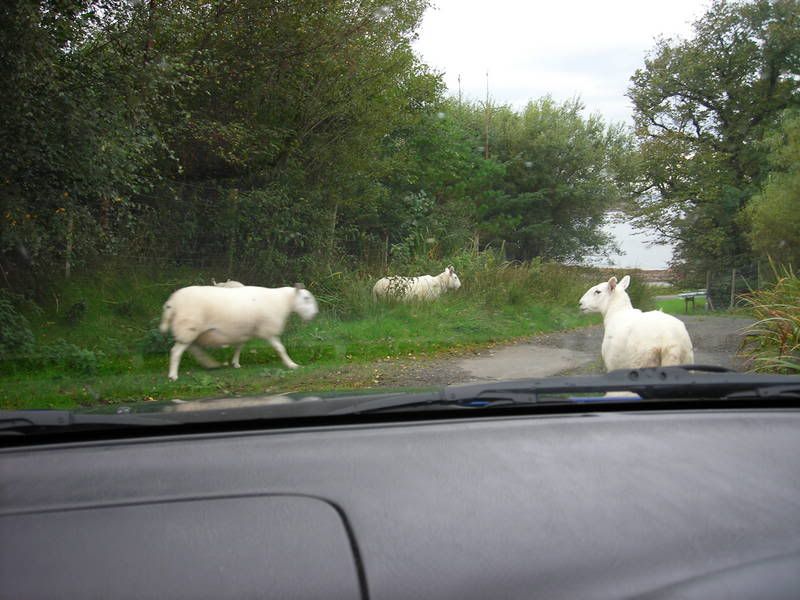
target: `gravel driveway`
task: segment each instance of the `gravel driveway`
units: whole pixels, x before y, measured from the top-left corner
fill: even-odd
[[[439,385],[530,377],[542,377],[563,374],[590,374],[603,372],[600,350],[603,334],[601,325],[580,329],[536,336],[526,342],[492,347],[466,356],[381,366],[380,373],[381,385],[416,386]],[[736,357],[742,330],[753,321],[742,317],[677,315],[685,322],[695,348],[695,363],[717,365],[738,369],[743,368],[742,360]]]

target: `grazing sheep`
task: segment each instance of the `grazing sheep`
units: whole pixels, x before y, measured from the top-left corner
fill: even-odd
[[[692,343],[684,323],[677,318],[659,311],[646,312],[633,308],[626,290],[630,282],[630,277],[626,275],[620,282],[614,277],[589,289],[580,300],[581,312],[600,312],[604,317],[604,336],[602,344],[602,355],[607,371],[624,368],[637,368],[687,364],[693,363],[694,359]]]
[[[175,381],[178,377],[178,369],[182,353],[188,349],[204,367],[212,368],[220,365],[200,348],[236,346],[232,362],[233,368],[240,368],[239,359],[243,344],[253,338],[260,338],[268,341],[277,352],[286,366],[291,369],[297,368],[297,364],[291,360],[279,338],[291,312],[297,312],[303,320],[310,320],[319,312],[314,296],[299,283],[294,287],[270,288],[250,286],[235,287],[193,286],[182,288],[173,293],[165,303],[160,328],[163,333],[171,331],[176,341],[170,353],[169,379]]]
[[[384,298],[388,297],[403,300],[432,300],[437,298],[448,289],[456,290],[462,285],[452,265],[450,265],[443,272],[436,276],[425,275],[414,277],[392,276],[379,279],[373,288],[373,299]]]
[[[231,288],[244,287],[244,284],[240,283],[240,282],[229,279],[225,282],[217,283],[212,277],[212,284],[216,287],[224,287]]]

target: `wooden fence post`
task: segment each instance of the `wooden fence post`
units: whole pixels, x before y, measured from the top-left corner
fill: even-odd
[[[734,308],[735,297],[736,275],[736,268],[732,269],[731,284],[730,305],[730,309]]]

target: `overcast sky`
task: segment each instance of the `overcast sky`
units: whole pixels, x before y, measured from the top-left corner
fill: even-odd
[[[452,95],[458,94],[458,76],[461,75],[463,97],[478,100],[485,99],[487,70],[490,96],[494,102],[521,108],[529,101],[549,94],[559,102],[579,96],[590,113],[600,113],[609,121],[630,123],[631,108],[625,94],[633,71],[643,66],[646,53],[653,48],[658,37],[688,37],[691,32],[691,23],[704,13],[710,4],[703,0],[553,0],[549,1],[523,0],[433,0],[435,5],[426,12],[415,47],[425,63],[442,73]]]
[[[692,24],[710,7],[707,0],[554,0],[545,2],[533,0],[433,0],[435,5],[425,15],[415,47],[424,62],[443,74],[451,95],[457,95],[459,74],[463,99],[484,100],[488,74],[489,96],[495,104],[509,104],[520,110],[529,101],[549,95],[559,102],[579,97],[586,108],[586,114],[599,113],[608,122],[632,123],[630,102],[625,95],[635,70],[644,66],[644,58],[660,38],[690,38]],[[652,237],[647,231],[635,231],[625,223],[608,226],[625,253],[601,262],[619,267],[666,268],[672,248],[647,244]]]

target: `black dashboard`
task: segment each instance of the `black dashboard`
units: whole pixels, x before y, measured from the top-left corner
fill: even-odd
[[[0,449],[0,598],[570,598],[796,598],[800,596],[800,413],[796,410],[680,410],[489,417],[171,436]]]

